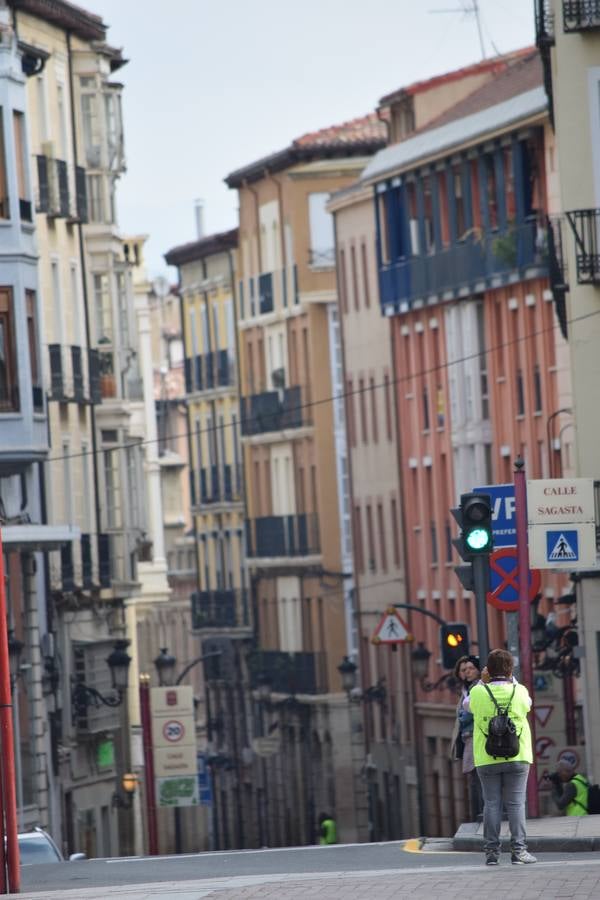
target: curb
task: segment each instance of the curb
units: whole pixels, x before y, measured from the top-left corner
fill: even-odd
[[[572,853],[596,851],[600,850],[600,837],[568,837],[527,835],[527,848],[532,852],[568,852]],[[452,843],[455,851],[483,852],[484,846],[483,836],[474,836],[462,835],[455,837]],[[502,837],[501,844],[503,850],[510,850],[510,841],[509,837]]]

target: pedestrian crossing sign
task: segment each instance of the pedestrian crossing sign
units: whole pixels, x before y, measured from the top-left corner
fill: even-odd
[[[394,607],[389,607],[384,614],[371,638],[371,643],[376,644],[384,643],[389,644],[409,643],[413,641],[413,636],[409,633],[408,628]]]
[[[560,563],[569,562],[575,562],[579,560],[579,536],[577,529],[565,529],[563,530],[550,530],[546,532],[546,539],[547,561]]]

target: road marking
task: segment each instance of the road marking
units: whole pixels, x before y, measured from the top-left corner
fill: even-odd
[[[208,851],[184,854],[177,854],[177,859],[203,858],[269,853],[300,852],[315,851],[324,852],[340,850],[349,848],[386,847],[401,846],[404,841],[380,841],[382,842],[355,843],[328,845],[309,845],[292,847],[260,848],[241,850]],[[109,864],[149,862],[165,860],[173,861],[174,854],[158,856],[140,856],[94,859],[88,859],[89,863],[100,862]]]
[[[401,849],[406,852],[413,853],[419,853],[423,851],[421,849],[422,845],[422,840],[419,838],[413,838],[405,841]]]

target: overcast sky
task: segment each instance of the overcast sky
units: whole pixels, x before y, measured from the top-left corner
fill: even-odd
[[[124,82],[124,119],[128,170],[118,189],[119,222],[124,233],[148,233],[147,260],[150,275],[167,274],[175,280],[175,270],[168,270],[162,257],[169,248],[195,238],[193,207],[195,197],[205,199],[205,232],[222,231],[237,225],[236,193],[225,186],[222,178],[235,169],[285,146],[304,133],[354,118],[374,109],[380,97],[404,85],[480,60],[481,54],[475,17],[461,12],[472,0],[254,0],[91,0],[78,0],[79,4],[102,16],[109,26],[108,41],[122,48],[129,63],[115,76]],[[479,0],[486,54],[502,53],[534,43],[533,0]]]

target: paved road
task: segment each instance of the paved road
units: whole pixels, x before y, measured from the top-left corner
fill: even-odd
[[[501,893],[512,898],[600,897],[600,856],[596,854],[544,854],[537,866],[511,867],[507,856],[500,868],[491,870],[483,867],[481,854],[442,852],[406,852],[411,844],[395,843],[212,853],[176,857],[100,860],[56,865],[24,867],[21,900],[105,900],[112,896],[128,900],[186,900],[244,898],[345,898],[409,898],[423,900],[463,898],[473,892],[497,893],[501,872]]]

